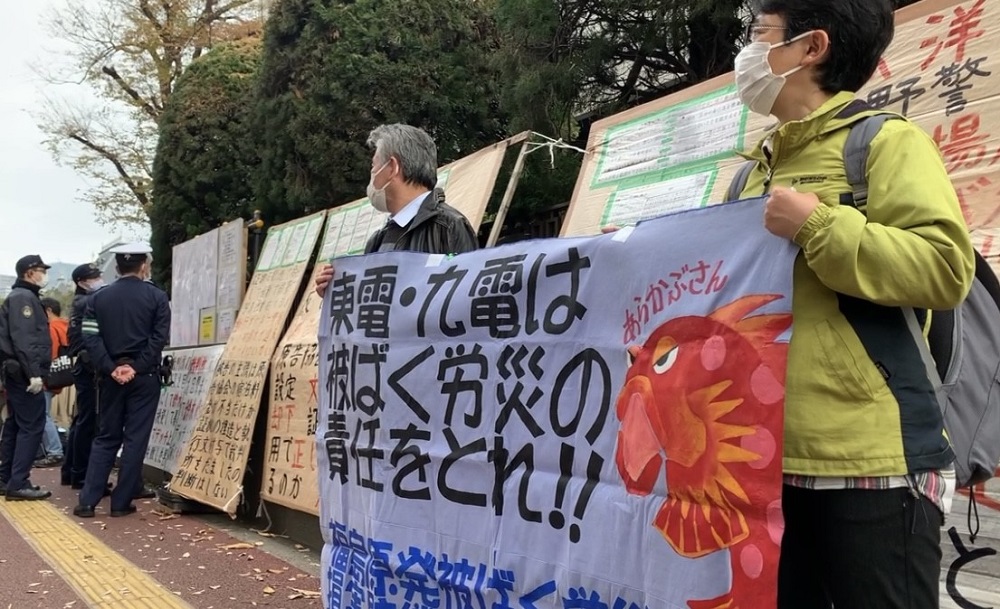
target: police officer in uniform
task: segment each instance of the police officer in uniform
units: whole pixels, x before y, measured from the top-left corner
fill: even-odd
[[[76,414],[70,427],[61,475],[61,484],[78,490],[83,488],[85,477],[97,424],[97,393],[94,367],[83,344],[82,323],[84,312],[91,295],[104,285],[101,271],[93,262],[76,267],[70,276],[76,287],[71,312],[68,333],[71,357],[75,357],[75,366],[73,371],[76,394]]]
[[[103,497],[118,449],[122,449],[118,479],[111,496],[111,517],[126,516],[137,511],[131,500],[142,490],[142,466],[153,424],[160,392],[159,367],[163,350],[169,338],[170,312],[167,294],[148,281],[152,260],[149,245],[131,244],[113,249],[120,278],[112,284],[94,293],[87,304],[82,325],[84,346],[97,372],[100,412],[97,435],[92,448],[84,485],[73,515],[85,518],[94,516],[94,508]]]
[[[39,296],[40,289],[46,285],[48,267],[38,255],[28,255],[16,262],[17,279],[10,294],[0,307],[0,373],[7,391],[9,416],[0,435],[0,487],[8,501],[45,499],[52,494],[48,491],[43,491],[29,482],[30,471],[41,441],[47,411],[43,388],[52,358],[48,320]]]

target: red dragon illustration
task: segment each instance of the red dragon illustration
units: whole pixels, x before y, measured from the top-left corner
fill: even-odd
[[[617,401],[617,415],[621,423],[616,454],[617,467],[629,493],[644,496],[652,492],[664,462],[667,496],[651,524],[682,557],[697,558],[728,548],[732,573],[732,588],[719,598],[688,601],[690,609],[736,609],[774,606],[778,548],[781,528],[780,507],[781,464],[780,443],[787,343],[776,341],[791,325],[791,314],[750,314],[782,297],[774,295],[754,295],[741,298],[707,315],[674,318],[656,329],[642,347],[629,349],[634,358]]]

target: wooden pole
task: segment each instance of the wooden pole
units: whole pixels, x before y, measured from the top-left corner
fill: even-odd
[[[493,222],[492,228],[485,247],[493,247],[499,238],[505,219],[510,207],[519,182],[530,142],[530,137],[528,137],[522,142],[518,156],[499,208]]]

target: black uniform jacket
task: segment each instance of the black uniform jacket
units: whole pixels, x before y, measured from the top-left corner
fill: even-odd
[[[32,378],[42,378],[47,376],[52,358],[52,348],[47,315],[39,297],[39,287],[19,279],[15,283],[10,294],[0,307],[0,360],[12,359],[18,363],[25,380]]]

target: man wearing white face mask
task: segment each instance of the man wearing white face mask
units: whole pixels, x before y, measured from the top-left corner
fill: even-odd
[[[29,483],[29,474],[42,438],[46,414],[46,401],[42,391],[52,358],[48,318],[39,296],[40,289],[46,285],[48,267],[38,255],[28,255],[16,262],[17,279],[11,292],[0,308],[0,373],[7,391],[9,416],[0,435],[0,489],[8,501],[45,499],[52,493],[43,491]]]
[[[435,189],[437,178],[437,162],[436,147],[430,136],[422,130],[408,125],[395,124],[380,126],[372,131],[367,142],[374,151],[367,195],[372,205],[377,211],[391,214],[387,224],[372,236],[366,244],[365,253],[399,250],[438,254],[458,254],[478,249],[476,234],[467,219],[458,211],[444,202],[442,191]],[[316,280],[316,291],[322,297],[333,274],[332,265],[326,265]]]
[[[779,125],[746,157],[756,162],[740,196],[768,195],[763,222],[769,231],[802,247],[794,268],[793,314],[795,327],[790,345],[786,383],[783,510],[785,523],[779,568],[779,609],[920,609],[937,607],[941,560],[940,533],[954,454],[943,431],[942,415],[903,310],[954,309],[969,292],[974,272],[973,250],[955,193],[933,140],[917,126],[899,117],[885,122],[869,145],[866,169],[868,198],[859,202],[845,176],[844,150],[850,126],[878,112],[855,100],[853,95],[870,79],[893,36],[893,14],[889,0],[767,0],[747,32],[751,43],[736,57],[736,80],[741,100],[755,112],[776,116]]]

